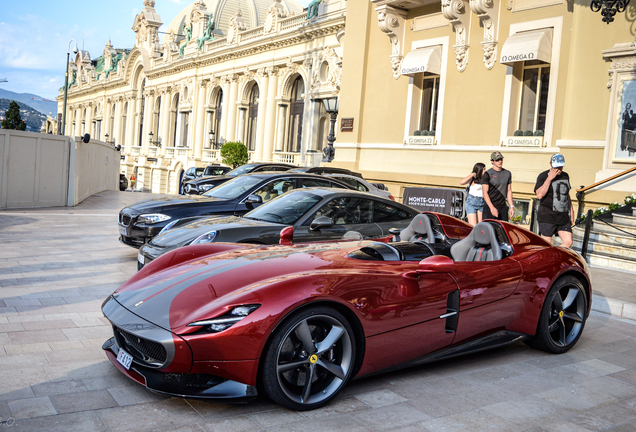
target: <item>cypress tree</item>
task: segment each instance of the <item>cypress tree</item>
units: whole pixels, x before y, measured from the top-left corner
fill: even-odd
[[[11,101],[9,107],[5,113],[5,120],[3,120],[1,126],[3,129],[7,129],[18,130],[22,131],[26,130],[26,123],[21,119],[20,112],[20,107],[15,101]]]

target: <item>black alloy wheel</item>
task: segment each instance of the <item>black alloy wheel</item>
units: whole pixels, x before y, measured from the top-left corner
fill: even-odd
[[[342,314],[328,307],[314,307],[298,311],[290,316],[275,332],[264,352],[262,375],[262,382],[265,393],[275,402],[290,409],[301,410],[310,410],[323,406],[339,393],[351,376],[355,361],[355,343],[352,328]]]
[[[582,333],[585,324],[588,301],[584,287],[578,279],[572,276],[566,276],[558,279],[546,296],[540,317],[535,338],[527,342],[529,346],[548,352],[558,354],[566,352],[575,345]]]

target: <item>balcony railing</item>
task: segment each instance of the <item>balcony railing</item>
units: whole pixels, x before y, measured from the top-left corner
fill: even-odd
[[[175,155],[175,149],[174,147],[170,147],[165,149],[165,156],[168,157],[174,157]]]
[[[131,149],[131,153],[134,155],[139,155],[141,151],[142,146],[132,146]]]
[[[217,150],[213,149],[204,149],[203,152],[202,157],[202,161],[209,162],[215,161],[219,160],[220,154],[221,153]]]
[[[300,153],[288,152],[275,152],[274,155],[274,162],[281,163],[286,163],[296,165],[300,164],[299,163]]]

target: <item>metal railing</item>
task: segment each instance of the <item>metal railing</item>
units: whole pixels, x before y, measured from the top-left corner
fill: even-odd
[[[586,187],[581,185],[581,188],[576,190],[576,196],[578,203],[578,208],[576,222],[577,224],[581,222],[581,217],[583,209],[583,205],[586,192],[594,188],[616,179],[624,176],[632,172],[636,171],[636,166],[631,168],[613,176],[598,182]]]

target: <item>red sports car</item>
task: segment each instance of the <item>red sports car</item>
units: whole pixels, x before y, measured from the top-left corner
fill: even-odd
[[[103,345],[110,360],[122,373],[151,390],[167,394],[232,401],[251,399],[260,391],[279,404],[299,411],[320,407],[336,396],[349,379],[522,341],[534,347],[556,354],[569,350],[579,339],[590,310],[591,286],[586,262],[574,252],[550,245],[535,234],[511,224],[495,221],[480,222],[474,229],[459,220],[441,214],[427,213],[416,216],[411,225],[386,242],[352,241],[291,245],[289,228],[281,232],[281,245],[210,244],[190,246],[165,254],[141,270],[104,302],[102,310],[113,326],[114,336]]]

